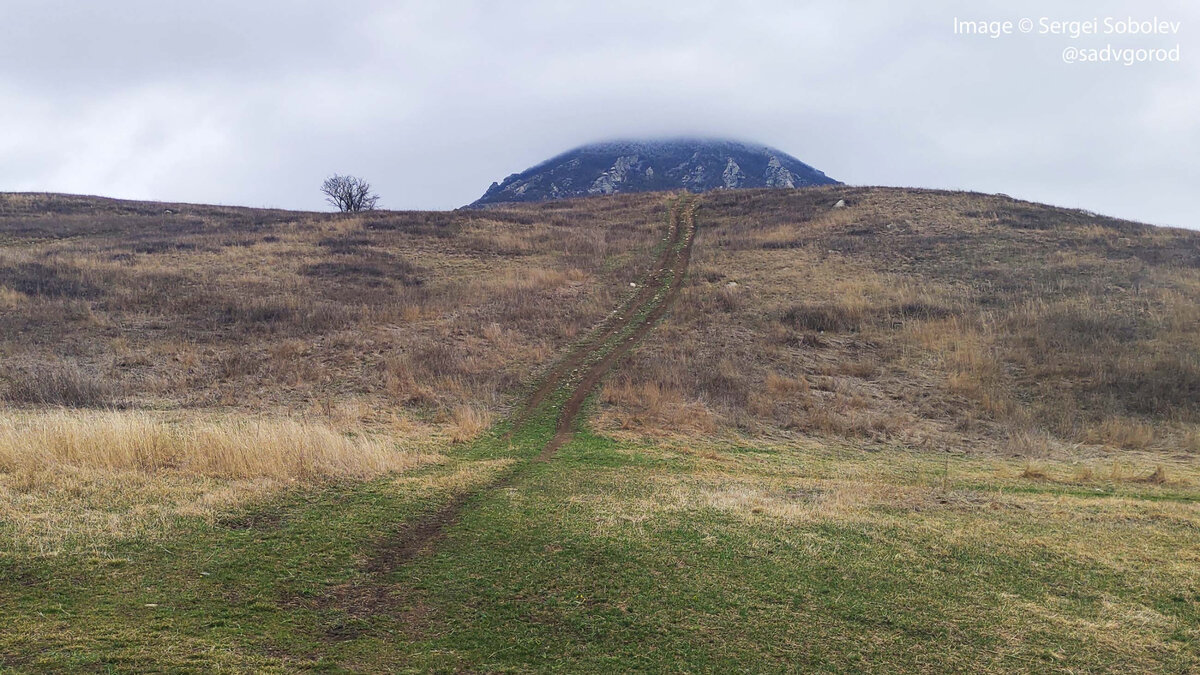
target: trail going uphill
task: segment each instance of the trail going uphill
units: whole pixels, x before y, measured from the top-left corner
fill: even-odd
[[[548,396],[563,387],[589,359],[613,344],[614,339],[629,329],[640,311],[653,304],[673,280],[680,282],[689,257],[694,227],[694,205],[681,199],[670,206],[668,218],[668,232],[664,239],[666,243],[654,262],[648,275],[641,282],[636,293],[611,314],[579,344],[573,347],[566,356],[555,364],[519,408],[513,419],[513,431],[520,429],[546,400]],[[683,268],[678,266],[683,259]],[[673,285],[678,290],[679,282]]]
[[[381,545],[371,566],[378,573],[393,569],[426,550],[452,526],[470,503],[490,492],[508,486],[534,462],[547,462],[569,441],[577,427],[584,404],[608,372],[646,336],[666,313],[682,287],[690,259],[695,232],[695,200],[689,194],[671,199],[667,221],[668,228],[663,247],[650,271],[630,298],[551,368],[513,416],[510,428],[504,437],[523,458],[484,485],[460,494],[435,512],[401,529]],[[547,440],[538,430],[546,425],[548,418],[553,420],[553,433]],[[527,439],[537,439],[538,447],[522,448]]]
[[[547,443],[539,457],[543,461],[551,458],[558,449],[570,439],[583,404],[610,369],[650,332],[658,320],[662,318],[679,293],[689,264],[695,232],[695,205],[693,201],[682,199],[673,205],[670,215],[669,243],[632,306],[618,313],[615,325],[604,333],[605,339],[600,349],[593,350],[589,344],[575,349],[572,353],[601,354],[579,376],[561,409],[554,437]]]

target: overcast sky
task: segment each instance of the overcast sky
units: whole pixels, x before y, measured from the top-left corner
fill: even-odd
[[[316,186],[331,172],[359,174],[373,181],[386,208],[453,208],[474,200],[492,183],[573,146],[605,138],[692,134],[733,137],[773,145],[847,183],[970,189],[1077,207],[1153,223],[1200,228],[1200,2],[801,2],[644,2],[486,2],[122,1],[0,0],[0,190],[64,191],[130,198],[325,209]],[[1178,34],[1069,36],[1019,32],[1019,19],[1103,20],[1129,17],[1179,22]],[[1063,63],[1064,47],[1180,47],[1178,63]],[[954,19],[1013,21],[1014,33],[996,38],[954,34]]]

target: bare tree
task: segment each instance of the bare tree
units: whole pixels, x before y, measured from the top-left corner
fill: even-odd
[[[335,174],[323,182],[321,190],[326,196],[328,202],[337,207],[342,212],[356,212],[374,210],[380,196],[371,192],[371,186],[366,180],[352,176]]]

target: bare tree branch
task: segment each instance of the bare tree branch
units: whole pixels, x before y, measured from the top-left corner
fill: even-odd
[[[371,192],[371,186],[366,180],[352,176],[335,174],[323,182],[321,192],[326,195],[326,200],[343,212],[356,212],[374,210],[380,196]]]

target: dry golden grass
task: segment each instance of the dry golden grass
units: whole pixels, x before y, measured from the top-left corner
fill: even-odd
[[[62,465],[50,471],[0,473],[0,547],[10,554],[19,551],[32,556],[57,555],[61,553],[104,553],[112,542],[120,540],[156,541],[169,535],[180,516],[197,517],[211,522],[230,509],[264,501],[279,494],[290,483],[268,478],[242,479],[216,478],[173,471],[148,472],[133,470],[110,470]]]
[[[23,293],[6,287],[0,286],[0,309],[15,309],[23,304],[27,300],[27,296]]]
[[[173,471],[220,478],[268,478],[288,480],[309,480],[333,477],[364,478],[409,468],[431,461],[434,456],[401,450],[384,439],[367,436],[348,437],[320,424],[289,419],[266,419],[244,418],[218,423],[192,422],[172,423],[145,412],[84,412],[63,410],[0,418],[0,472],[52,473],[63,467],[117,471],[131,470],[148,472]]]
[[[551,356],[607,314],[651,261],[650,249],[662,228],[662,195],[445,213],[376,212],[354,216],[108,200],[67,195],[0,195],[0,353],[0,400],[23,406],[171,408],[305,411],[347,400],[446,426],[446,432],[463,439],[460,407],[478,408],[481,421],[495,415]]]
[[[1105,420],[1097,427],[1088,431],[1086,435],[1089,442],[1106,444],[1115,447],[1125,449],[1143,449],[1150,446],[1155,439],[1155,430],[1151,424],[1126,418],[1110,418]]]
[[[5,414],[0,420],[0,538],[7,549],[20,548],[37,555],[51,555],[63,550],[101,550],[114,539],[158,539],[181,515],[212,519],[234,507],[268,499],[288,487],[342,479],[363,479],[443,461],[424,438],[389,434],[387,427],[364,428],[354,411],[343,410],[336,416],[359,432],[350,436],[322,423],[282,418],[167,416],[138,412],[55,410]]]
[[[708,410],[724,429],[767,435],[783,430],[878,443],[999,449],[1024,456],[1067,451],[1080,443],[1124,450],[1174,451],[1194,445],[1190,431],[1200,419],[1200,235],[979,194],[836,186],[795,191],[734,191],[705,195],[689,283],[665,324],[625,366],[621,377],[631,392],[655,385]],[[604,414],[610,427],[653,433],[655,423],[634,397],[612,397]],[[838,198],[847,200],[847,209],[831,209]]]
[[[466,405],[458,405],[451,412],[451,424],[449,436],[453,442],[465,442],[475,438],[492,424],[494,420],[492,415],[486,410],[478,407]]]
[[[1200,454],[1200,429],[1191,429],[1183,434],[1180,444],[1183,450],[1191,453]]]
[[[1048,434],[1035,429],[1018,429],[1010,432],[1002,446],[1008,455],[1029,458],[1044,458],[1052,455],[1058,446]]]
[[[705,406],[696,401],[688,401],[680,390],[649,381],[635,385],[627,377],[608,381],[602,387],[599,398],[604,403],[621,407],[628,412],[619,419],[611,420],[601,415],[600,425],[628,429],[650,430],[655,435],[690,434],[710,434],[718,430],[714,417]]]

